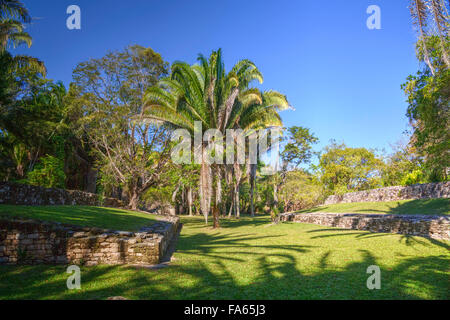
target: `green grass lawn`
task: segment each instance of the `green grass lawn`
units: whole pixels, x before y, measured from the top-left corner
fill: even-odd
[[[136,231],[145,226],[150,225],[157,220],[157,216],[144,213],[113,208],[86,206],[72,206],[68,205],[48,206],[37,206],[5,205],[1,204],[0,207],[0,216],[17,217],[43,220],[44,221],[52,221],[76,225],[126,231]]]
[[[300,223],[285,223],[271,226],[269,217],[245,218],[238,220],[222,220],[222,229],[214,230],[205,226],[202,218],[182,217],[184,224],[172,262],[169,267],[157,270],[127,266],[107,266],[81,267],[81,290],[67,290],[66,285],[67,275],[65,266],[0,266],[0,299],[105,299],[111,296],[123,296],[130,299],[450,299],[448,287],[450,259],[449,254],[450,242],[395,234],[371,233],[365,231],[347,230]],[[381,267],[381,290],[368,290],[365,283],[370,275],[365,271],[371,264]]]
[[[450,215],[450,199],[441,199],[432,199],[410,200],[383,202],[372,202],[350,203],[343,203],[330,205],[326,205],[299,211],[303,213],[312,212],[348,213],[386,214],[422,215]]]

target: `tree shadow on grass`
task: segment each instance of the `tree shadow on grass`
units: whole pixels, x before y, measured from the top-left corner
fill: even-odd
[[[448,216],[450,213],[450,199],[441,198],[439,199],[421,199],[405,201],[392,201],[388,203],[395,204],[395,207],[391,207],[387,210],[382,210],[374,208],[368,209],[363,208],[356,210],[353,208],[349,209],[348,213],[377,214],[411,215],[439,215]],[[317,207],[300,211],[297,213],[314,213],[321,212],[332,213],[333,206],[324,205]],[[373,201],[373,206],[376,207],[379,203]],[[370,203],[364,203],[364,205],[370,205]],[[352,203],[348,203],[350,206]],[[341,211],[341,208],[337,211]]]
[[[361,250],[362,259],[348,264],[345,268],[338,270],[327,262],[330,252],[324,253],[319,262],[322,271],[311,274],[299,271],[296,266],[296,258],[289,254],[277,254],[278,262],[272,261],[273,256],[258,256],[255,261],[258,275],[253,281],[246,282],[237,279],[235,272],[221,259],[216,259],[215,263],[207,265],[201,261],[192,265],[176,266],[156,271],[142,269],[138,270],[130,267],[109,266],[82,268],[82,291],[66,290],[65,279],[60,278],[52,280],[52,275],[65,272],[65,268],[38,266],[23,268],[19,273],[16,268],[3,266],[1,275],[0,298],[7,298],[9,289],[15,291],[15,298],[23,299],[48,298],[81,299],[104,299],[111,296],[123,296],[134,299],[291,299],[417,299],[429,297],[443,299],[449,299],[447,287],[441,284],[449,280],[447,276],[448,257],[441,256],[421,257],[405,259],[393,269],[381,269],[381,290],[369,290],[366,285],[367,277],[367,266],[378,265],[378,261],[367,251]],[[426,296],[421,296],[414,293],[417,288],[426,289]],[[34,273],[34,281],[24,280],[27,273]],[[51,279],[45,282],[40,280],[47,276]],[[179,281],[178,277],[184,277],[186,281]],[[9,284],[15,288],[8,288]]]
[[[299,264],[307,253],[313,253],[318,247],[294,244],[288,245],[279,244],[269,241],[280,235],[267,236],[230,234],[181,234],[175,262],[168,268],[153,270],[128,266],[108,266],[82,267],[82,291],[68,290],[66,286],[67,275],[63,266],[0,266],[0,299],[12,298],[19,299],[46,299],[50,298],[71,299],[105,299],[111,296],[122,296],[133,299],[418,299],[422,298],[449,299],[447,284],[448,276],[449,257],[443,255],[402,257],[401,261],[392,267],[383,267],[383,261],[379,261],[370,250],[359,249],[350,262],[336,266],[333,262],[333,258],[342,254],[332,248],[324,250],[312,264],[310,268],[304,266],[300,271]],[[381,290],[369,290],[366,285],[368,276],[367,268],[372,265],[379,265],[381,269]],[[258,244],[258,240],[270,240],[264,243]]]
[[[425,200],[422,199],[418,200],[414,200],[406,202],[398,202],[396,207],[390,209],[388,213],[390,214],[407,215],[411,214],[420,215],[445,215],[450,213],[450,199],[433,199]]]
[[[335,237],[354,235],[356,240],[367,239],[371,238],[391,236],[395,235],[399,237],[398,242],[402,243],[408,246],[412,246],[418,244],[429,247],[433,245],[439,246],[448,250],[450,250],[450,245],[446,241],[430,238],[404,234],[388,233],[382,233],[356,230],[352,229],[330,228],[319,228],[321,229],[311,230],[307,231],[307,233],[316,233],[325,232],[328,234],[321,235],[317,235],[310,238],[315,239]],[[331,231],[336,231],[336,233],[327,233]]]

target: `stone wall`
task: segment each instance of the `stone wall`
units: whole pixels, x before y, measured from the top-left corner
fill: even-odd
[[[438,183],[419,184],[408,186],[395,186],[369,190],[349,193],[342,195],[332,195],[327,198],[324,204],[326,205],[340,203],[363,202],[375,202],[392,201],[414,199],[446,198],[450,198],[450,182],[442,182]]]
[[[113,231],[104,229],[79,227],[65,224],[44,222],[36,220],[6,219],[0,217],[0,264],[81,264],[85,265],[108,264],[134,264],[141,265],[158,264],[166,252],[169,243],[179,230],[179,217],[166,217],[157,222],[136,232]]]
[[[441,216],[411,215],[398,215],[354,214],[320,213],[306,213],[302,214],[290,213],[280,214],[280,220],[315,224],[346,229],[350,229],[365,230],[373,232],[379,232],[394,233],[412,235],[441,239],[450,240],[449,230],[450,224],[450,218]]]
[[[119,207],[124,207],[122,201],[114,198],[105,198],[101,199],[97,194],[89,193],[76,190],[67,190],[55,188],[46,188],[35,186],[8,182],[0,182],[0,204],[29,205],[85,205],[96,206]]]

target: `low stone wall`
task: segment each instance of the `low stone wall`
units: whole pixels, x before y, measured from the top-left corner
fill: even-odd
[[[346,229],[350,229],[365,230],[373,232],[379,232],[394,233],[428,237],[438,239],[450,240],[449,228],[450,228],[450,217],[418,215],[387,215],[365,214],[349,214],[327,213],[305,213],[301,214],[291,213],[280,214],[280,220],[315,224]]]
[[[55,188],[45,188],[36,186],[7,182],[0,182],[0,204],[27,205],[85,205],[96,206],[119,207],[124,207],[122,201],[114,198],[104,198],[102,199],[96,194],[75,190],[67,190]]]
[[[92,228],[88,228],[56,223],[52,223],[35,220],[25,220],[0,218],[0,264],[81,264],[86,265],[109,264],[134,264],[141,265],[158,264],[166,252],[169,243],[179,230],[179,217],[165,217],[164,219],[156,222],[150,226],[143,228],[138,232],[129,232]]]
[[[415,199],[446,198],[450,198],[450,182],[442,182],[438,183],[419,184],[408,186],[395,186],[369,190],[349,193],[342,195],[333,195],[328,197],[324,203],[326,205],[340,203],[365,202],[376,202],[391,201]]]

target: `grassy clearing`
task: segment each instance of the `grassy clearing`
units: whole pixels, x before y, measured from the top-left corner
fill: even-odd
[[[138,231],[141,227],[149,225],[156,221],[156,216],[144,213],[113,208],[86,206],[72,206],[68,205],[52,206],[32,206],[10,205],[0,205],[0,216],[28,218],[33,219],[37,219],[45,221],[51,221],[83,226],[94,227],[117,230]]]
[[[125,266],[107,266],[81,267],[81,290],[67,290],[66,283],[68,275],[64,266],[0,266],[0,299],[104,299],[110,296],[122,296],[132,299],[449,299],[448,283],[449,255],[449,242],[395,234],[370,233],[365,231],[345,230],[314,225],[294,223],[269,225],[269,217],[244,218],[239,221],[222,219],[222,228],[218,231],[205,226],[201,218],[185,218],[181,219],[184,224],[171,267],[155,270]],[[369,275],[366,271],[369,265],[378,265],[381,269],[381,290],[367,290],[366,282]]]
[[[383,214],[423,215],[450,215],[450,199],[441,199],[413,200],[409,200],[385,202],[372,202],[350,203],[343,203],[330,205],[326,205],[310,209],[307,209],[300,211],[305,213],[312,212],[352,213]]]

